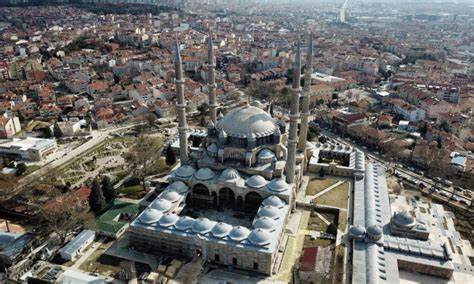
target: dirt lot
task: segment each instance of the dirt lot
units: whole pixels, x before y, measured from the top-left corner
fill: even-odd
[[[332,179],[324,179],[316,177],[313,177],[309,182],[306,191],[306,195],[315,195],[330,186],[338,182],[338,180]]]
[[[315,199],[313,202],[317,204],[324,205],[347,209],[348,203],[348,199],[349,183],[345,182],[324,194]]]

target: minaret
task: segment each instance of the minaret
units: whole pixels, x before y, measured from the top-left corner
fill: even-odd
[[[296,155],[297,137],[297,133],[299,113],[299,98],[301,90],[300,83],[301,67],[301,63],[300,46],[298,45],[296,52],[294,65],[293,68],[293,84],[291,92],[290,120],[290,126],[288,140],[288,153],[286,167],[286,183],[293,183],[295,177]]]
[[[216,59],[215,57],[211,32],[209,32],[208,43],[208,54],[209,80],[208,84],[209,92],[209,97],[210,117],[211,121],[215,124],[216,124],[216,112],[217,108],[216,99],[216,86],[217,88],[215,81],[216,73],[215,68],[216,70]]]
[[[177,103],[176,107],[178,116],[178,128],[180,148],[180,159],[181,165],[187,165],[188,161],[188,149],[187,132],[188,128],[186,118],[186,105],[184,95],[184,80],[182,68],[182,62],[178,43],[176,43],[175,71],[176,75],[176,81]]]
[[[306,148],[307,137],[308,129],[308,124],[309,108],[311,93],[311,83],[312,65],[313,49],[312,34],[310,34],[309,44],[307,54],[305,69],[305,73],[304,80],[305,84],[303,89],[302,100],[302,108],[300,130],[298,148],[299,151],[304,152]]]

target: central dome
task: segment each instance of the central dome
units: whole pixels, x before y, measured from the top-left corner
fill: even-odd
[[[252,136],[256,138],[268,136],[273,134],[277,126],[271,116],[266,112],[259,108],[251,106],[244,106],[235,109],[227,113],[217,124],[216,128],[220,130],[224,130],[227,135],[232,137],[245,138]]]

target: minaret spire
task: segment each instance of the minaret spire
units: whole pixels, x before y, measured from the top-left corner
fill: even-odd
[[[290,120],[290,125],[288,141],[288,153],[286,167],[286,183],[293,183],[295,178],[296,156],[298,117],[299,119],[299,98],[301,90],[300,84],[301,70],[301,59],[300,46],[298,42],[298,46],[296,51],[294,64],[293,69],[293,83],[291,93]]]
[[[302,109],[301,120],[299,141],[298,146],[298,150],[305,153],[307,139],[308,127],[309,106],[310,102],[311,92],[311,80],[312,82],[311,75],[313,70],[312,68],[313,46],[313,42],[312,40],[313,36],[311,32],[309,36],[309,41],[307,54],[305,68],[305,73],[304,80],[305,84],[303,89],[302,100]]]
[[[187,134],[188,128],[186,118],[186,104],[184,94],[184,80],[182,68],[182,61],[180,53],[180,48],[178,42],[176,42],[175,51],[175,69],[176,77],[175,84],[176,82],[177,101],[177,105],[176,105],[178,117],[178,127],[180,150],[180,160],[182,166],[188,164],[188,151]]]
[[[215,68],[216,70],[216,60],[214,52],[212,36],[212,32],[209,32],[208,41],[208,53],[209,81],[208,85],[209,91],[209,97],[210,117],[211,121],[215,124],[216,124],[217,109],[216,98],[216,86],[217,88],[215,81],[216,73]]]

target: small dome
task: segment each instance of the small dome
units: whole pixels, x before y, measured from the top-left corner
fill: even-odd
[[[193,231],[193,232],[197,233],[204,234],[210,231],[212,231],[211,230],[213,226],[213,222],[206,218],[200,218],[195,221],[195,222],[192,229]]]
[[[167,200],[162,198],[159,198],[157,199],[151,203],[150,208],[160,211],[165,212],[169,211],[172,207],[172,203],[171,202]]]
[[[416,224],[416,220],[414,219],[412,215],[405,211],[403,212],[399,212],[395,214],[394,213],[393,220],[395,223],[397,225],[405,227],[412,227]]]
[[[367,231],[367,237],[372,240],[376,241],[380,240],[382,236],[382,232],[381,228],[377,225],[372,225],[368,227],[367,228],[366,233]]]
[[[217,153],[218,151],[218,147],[216,143],[214,143],[210,144],[207,148],[207,151],[213,153]]]
[[[240,226],[235,226],[237,227],[233,227],[229,234],[229,238],[235,241],[239,242],[245,239],[249,236],[250,232],[247,228]]]
[[[195,169],[191,166],[187,165],[183,166],[180,166],[175,172],[175,174],[179,177],[186,178],[190,177],[195,173]]]
[[[228,168],[222,172],[220,176],[220,179],[228,181],[235,180],[240,178],[240,175],[238,171],[232,168]]]
[[[246,185],[253,188],[260,188],[265,186],[268,182],[266,179],[259,175],[255,175],[246,180]]]
[[[261,217],[268,217],[272,219],[276,219],[280,216],[279,215],[277,208],[273,206],[267,205],[262,207],[261,207],[258,212],[258,216]]]
[[[146,211],[145,209],[141,215],[140,214],[139,221],[142,223],[147,224],[157,223],[163,214],[159,211],[154,209],[147,208]]]
[[[253,223],[253,228],[258,229],[265,229],[271,231],[273,231],[274,230],[276,225],[275,221],[271,218],[267,217],[262,217],[255,219],[255,221]]]
[[[211,233],[214,237],[218,238],[222,238],[228,235],[229,233],[233,228],[232,226],[228,224],[223,222],[219,222],[212,228]]]
[[[176,181],[174,182],[168,186],[168,189],[175,191],[181,194],[186,192],[188,189],[188,187],[184,182],[180,181]]]
[[[268,149],[264,149],[259,152],[258,157],[260,159],[272,159],[276,157],[274,152]]]
[[[359,237],[363,237],[365,235],[366,231],[362,226],[358,225],[356,226],[352,226],[350,229],[350,233],[352,236]]]
[[[426,225],[422,224],[418,224],[416,227],[417,230],[423,231],[427,231],[427,229]]]
[[[262,204],[264,205],[268,205],[273,206],[279,208],[280,208],[285,205],[285,202],[281,199],[278,197],[274,195],[272,195],[263,200]]]
[[[282,192],[289,189],[290,188],[289,184],[287,184],[285,180],[281,179],[274,179],[268,184],[268,188],[272,191],[277,192]]]
[[[209,180],[214,178],[215,176],[214,172],[211,169],[207,168],[200,168],[194,175],[194,177],[199,180]]]
[[[176,229],[181,230],[179,231],[184,231],[192,228],[195,222],[195,221],[193,218],[186,216],[179,218],[175,225]]]
[[[165,227],[169,227],[176,224],[176,223],[179,219],[179,218],[176,214],[168,213],[164,215],[163,215],[159,221],[160,226]]]
[[[269,231],[264,229],[258,228],[259,229],[255,229],[250,233],[248,238],[251,243],[255,245],[261,246],[269,244],[271,240],[271,235]]]
[[[165,199],[173,203],[179,200],[181,196],[181,195],[176,192],[177,191],[165,190],[159,196],[160,198]]]

